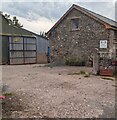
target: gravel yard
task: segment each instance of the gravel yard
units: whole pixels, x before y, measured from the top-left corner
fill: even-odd
[[[94,117],[99,118],[103,118],[114,117],[114,113],[115,109],[114,110],[115,100],[115,81],[102,79],[102,77],[98,76],[94,76],[92,75],[88,77],[83,77],[85,76],[80,74],[78,75],[70,75],[70,73],[76,72],[80,72],[81,70],[90,72],[92,68],[78,67],[70,67],[66,66],[56,67],[50,68],[52,67],[45,67],[42,65],[14,65],[12,66],[3,66],[3,83],[8,85],[11,88],[12,92],[16,94],[20,99],[23,103],[23,107],[24,109],[20,111],[16,111],[11,114],[11,117],[29,118],[35,117],[40,118],[45,117],[56,118],[54,117],[65,118],[90,118]]]

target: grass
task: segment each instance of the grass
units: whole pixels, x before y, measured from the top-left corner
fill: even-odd
[[[82,71],[78,72],[68,73],[68,75],[84,75],[84,77],[90,77],[90,74],[84,71]]]
[[[78,75],[82,74],[82,75],[86,73],[85,71],[82,71],[78,72],[68,73],[68,75]]]
[[[80,75],[80,73],[76,72],[72,72],[74,73],[68,73],[68,75]]]
[[[86,74],[86,72],[84,71],[80,71],[80,74]]]
[[[64,60],[66,65],[73,66],[85,66],[85,61],[81,60],[82,59],[75,57],[71,57],[73,58],[65,58],[65,60]]]
[[[114,81],[114,78],[108,77],[104,77],[101,79],[110,80]]]
[[[84,75],[84,77],[91,77],[89,76],[91,75],[88,74]]]
[[[2,95],[7,96],[12,96],[14,94],[12,93],[5,93]]]

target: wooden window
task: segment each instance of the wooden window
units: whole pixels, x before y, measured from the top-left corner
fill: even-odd
[[[71,24],[72,30],[77,30],[79,27],[79,19],[78,18],[75,18],[71,19]]]

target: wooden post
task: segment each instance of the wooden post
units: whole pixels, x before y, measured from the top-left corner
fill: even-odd
[[[99,71],[99,55],[98,51],[95,51],[94,55],[93,56],[93,74],[97,74]]]

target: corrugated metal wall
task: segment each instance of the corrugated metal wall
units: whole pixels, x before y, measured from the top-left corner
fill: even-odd
[[[2,36],[0,36],[0,64],[2,64]]]
[[[10,37],[9,40],[9,48],[10,60],[10,64],[25,64],[32,63],[36,63],[37,58],[36,51],[37,53],[36,49],[37,45],[36,47],[37,43],[36,45],[36,40],[35,38],[23,37]]]
[[[8,41],[9,37],[5,36],[0,36],[0,64],[8,64],[9,62],[9,45]]]
[[[36,39],[28,38],[24,38],[25,40],[24,39],[23,41],[23,37],[14,37],[0,36],[0,64],[18,64],[35,63],[47,63],[47,52],[49,44],[48,40],[45,38],[38,36],[36,36]],[[14,41],[13,43],[13,38],[18,38],[14,40]],[[24,59],[25,56],[25,61]]]
[[[37,38],[37,53],[43,53],[47,52],[47,50],[49,43],[47,39],[46,38],[38,37]]]
[[[37,63],[47,63],[47,50],[49,45],[49,41],[45,38],[38,36],[36,36],[37,42]]]

